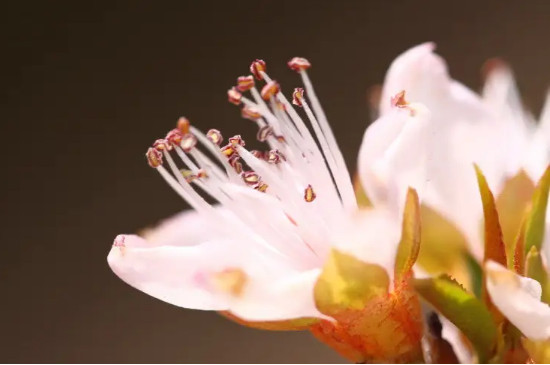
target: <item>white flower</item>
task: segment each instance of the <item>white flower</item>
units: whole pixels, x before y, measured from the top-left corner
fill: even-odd
[[[288,65],[301,75],[305,90],[295,89],[292,102],[303,109],[313,131],[313,136],[297,111],[279,90],[279,85],[266,74],[264,61],[257,60],[251,64],[251,72],[266,84],[260,92],[255,88],[252,76],[239,77],[237,87],[228,91],[229,101],[241,106],[243,116],[253,120],[259,128],[258,139],[269,146],[269,152],[251,151],[239,135],[230,138],[229,143],[220,148],[222,136],[218,130],[210,130],[206,135],[181,118],[176,130],[171,131],[165,139],[158,140],[147,153],[148,162],[195,211],[181,213],[143,236],[121,235],[116,238],[107,260],[112,269],[125,282],[150,295],[180,307],[208,310],[228,311],[246,321],[274,321],[301,318],[327,318],[315,306],[313,288],[332,246],[368,262],[380,264],[392,275],[396,249],[401,236],[401,219],[396,210],[382,209],[359,212],[350,176],[341,153],[305,70],[310,66],[306,59],[294,58]],[[249,90],[251,99],[242,94]]]

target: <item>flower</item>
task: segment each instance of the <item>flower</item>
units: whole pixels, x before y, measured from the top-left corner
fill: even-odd
[[[359,158],[359,174],[367,196],[375,207],[396,205],[411,185],[417,190],[422,204],[422,240],[418,266],[433,275],[452,275],[438,278],[421,279],[415,283],[417,291],[451,322],[443,321],[444,335],[452,344],[462,361],[473,361],[470,352],[465,350],[454,323],[458,325],[476,349],[478,360],[521,361],[531,358],[549,359],[540,354],[550,351],[550,294],[548,265],[550,261],[550,218],[546,213],[550,181],[550,102],[546,103],[538,124],[523,108],[510,70],[503,63],[491,62],[482,95],[478,95],[450,77],[444,62],[434,51],[434,44],[428,43],[414,47],[398,57],[389,68],[381,94],[380,117],[365,132]],[[465,325],[462,317],[473,316],[486,325],[487,338],[478,338],[472,326]],[[458,313],[451,303],[458,299],[473,306]],[[524,335],[522,339],[513,331],[514,326]],[[410,121],[411,116],[417,116],[416,124]]]
[[[295,88],[292,103],[303,110],[313,135],[299,113],[281,91],[279,84],[267,75],[265,62],[257,60],[249,67],[256,80],[265,82],[259,91],[252,76],[238,77],[237,85],[228,91],[229,102],[242,107],[242,115],[258,126],[257,140],[269,146],[267,151],[251,150],[241,136],[232,136],[225,145],[221,132],[213,129],[204,134],[184,119],[164,138],[156,141],[146,154],[147,161],[195,211],[181,213],[142,235],[118,235],[108,256],[108,262],[115,274],[132,286],[163,301],[185,308],[222,311],[228,317],[244,324],[267,329],[309,329],[318,337],[354,361],[415,361],[421,358],[420,342],[422,323],[418,298],[411,290],[409,282],[419,243],[415,194],[412,190],[402,196],[403,204],[372,209],[359,209],[350,175],[306,70],[312,65],[305,58],[293,58],[287,65],[301,76],[305,88]],[[402,217],[405,212],[406,228],[402,232]]]

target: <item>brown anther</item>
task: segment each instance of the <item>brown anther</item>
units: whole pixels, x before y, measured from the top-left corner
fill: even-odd
[[[189,133],[190,125],[190,123],[188,119],[184,117],[180,117],[177,122],[177,129],[184,135],[188,133]]]
[[[197,143],[197,139],[193,134],[189,133],[186,134],[182,136],[182,140],[180,144],[180,146],[185,152],[189,152],[195,147]]]
[[[170,145],[178,145],[181,143],[183,136],[179,129],[174,129],[169,132],[168,133],[165,138],[167,142],[169,142]]]
[[[237,174],[241,174],[243,171],[243,167],[241,163],[237,161],[237,162],[234,163],[233,166],[234,169]]]
[[[218,146],[220,146],[223,140],[223,138],[220,131],[216,129],[211,129],[206,133],[206,137],[213,143]]]
[[[253,121],[257,121],[258,119],[262,117],[262,116],[259,110],[253,107],[248,106],[244,106],[241,110],[241,115],[242,117]]]
[[[158,139],[153,143],[152,147],[159,151],[170,150],[172,149],[172,147],[170,143],[165,139]]]
[[[257,191],[263,192],[265,193],[268,187],[268,185],[263,182],[260,182],[254,186],[254,189],[259,190]]]
[[[287,64],[288,66],[291,70],[299,72],[307,69],[311,67],[310,63],[307,59],[299,57],[293,57]]]
[[[242,177],[245,183],[252,186],[257,184],[260,180],[260,178],[258,174],[253,171],[247,171],[242,173]]]
[[[219,150],[225,155],[225,156],[229,158],[234,155],[236,154],[236,152],[233,145],[232,144],[228,144],[226,145]]]
[[[304,90],[303,88],[295,88],[293,94],[293,98],[292,103],[297,106],[302,107],[302,105]]]
[[[244,147],[245,146],[245,142],[240,135],[236,135],[234,136],[229,138],[228,140],[231,145],[235,146],[239,145]]]
[[[281,152],[275,149],[274,150],[270,150],[267,154],[267,160],[268,162],[273,164],[277,164],[281,162],[281,160],[286,160],[284,156]]]
[[[408,106],[410,104],[406,101],[405,96],[405,90],[403,90],[398,93],[395,96],[391,97],[390,102],[392,106],[400,108],[404,108]]]
[[[261,91],[261,95],[264,100],[268,100],[279,92],[280,88],[278,83],[276,81],[272,80],[265,85],[264,86]]]
[[[266,125],[267,126],[260,127],[257,133],[257,140],[261,142],[265,142],[269,136],[273,134],[273,131],[271,127]]]
[[[163,164],[163,156],[162,152],[155,148],[152,147],[147,150],[146,155],[146,156],[149,166],[156,168]]]
[[[251,150],[250,153],[255,157],[258,159],[259,159],[263,160],[265,157],[263,152],[258,150]]]
[[[304,200],[307,202],[311,202],[316,199],[316,195],[311,185],[308,185],[305,190],[304,195]]]
[[[260,72],[265,72],[266,68],[266,64],[263,60],[257,59],[251,63],[250,68],[250,72],[255,76],[257,80],[261,80],[264,78],[263,77]]]
[[[240,105],[242,97],[242,94],[234,87],[227,91],[228,99],[229,102],[236,105]]]
[[[237,88],[240,92],[244,92],[249,90],[253,88],[255,84],[254,79],[255,78],[251,75],[247,76],[242,76],[238,77],[237,82]]]

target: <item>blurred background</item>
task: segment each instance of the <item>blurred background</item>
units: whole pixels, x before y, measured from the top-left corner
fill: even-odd
[[[474,89],[481,87],[481,67],[486,59],[499,56],[513,66],[527,106],[537,114],[550,81],[550,2],[546,1],[308,1],[196,1],[173,2],[15,1],[3,4],[2,36],[2,134],[5,146],[1,195],[2,217],[0,362],[336,362],[341,360],[307,333],[266,332],[241,327],[213,313],[185,310],[168,305],[130,288],[109,271],[105,258],[117,233],[131,233],[185,208],[184,204],[145,162],[144,153],[152,141],[170,129],[182,114],[203,130],[216,126],[226,136],[239,133],[246,137],[256,133],[249,121],[240,120],[239,109],[226,102],[226,91],[256,57],[266,60],[270,75],[282,82],[287,91],[299,85],[299,78],[285,66],[292,56],[306,56],[313,64],[310,74],[351,170],[355,170],[356,156],[363,132],[370,120],[367,97],[372,86],[381,83],[391,61],[404,50],[423,41],[436,41],[439,53],[447,59],[452,75]]]

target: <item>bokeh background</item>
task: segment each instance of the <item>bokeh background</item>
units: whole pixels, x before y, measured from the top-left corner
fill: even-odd
[[[310,73],[352,171],[363,131],[369,122],[368,93],[372,86],[381,83],[391,59],[409,47],[425,41],[436,41],[439,53],[449,61],[451,74],[477,90],[481,84],[481,68],[485,60],[499,55],[513,66],[527,105],[537,114],[550,81],[550,1],[542,1],[281,1],[196,1],[131,1],[14,1],[3,3],[2,22],[2,136],[3,144],[1,203],[0,356],[1,362],[336,362],[341,360],[307,333],[264,332],[238,326],[213,313],[185,310],[157,301],[125,285],[110,272],[105,259],[115,234],[130,233],[183,209],[185,205],[146,164],[143,155],[149,144],[173,126],[178,116],[185,115],[201,128],[218,127],[227,136],[238,133],[252,137],[255,132],[250,123],[240,119],[238,109],[226,102],[226,91],[240,74],[245,74],[251,59],[262,58],[268,62],[269,73],[290,90],[300,81],[284,64],[293,56],[306,56],[314,64]]]

